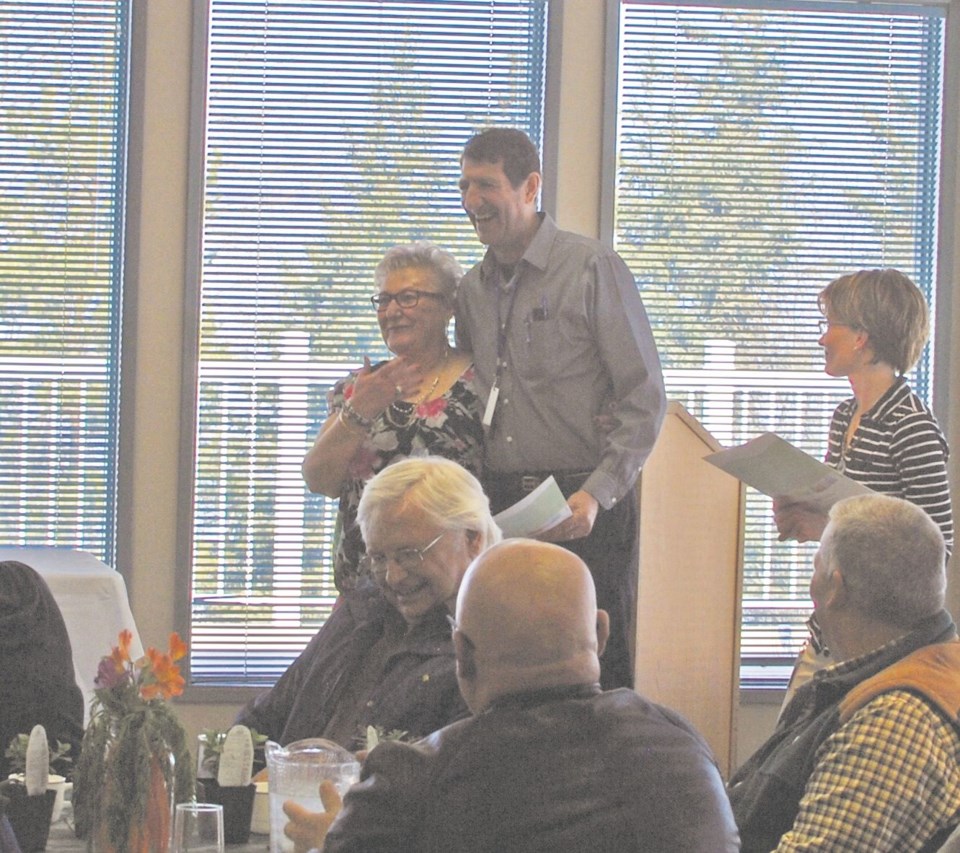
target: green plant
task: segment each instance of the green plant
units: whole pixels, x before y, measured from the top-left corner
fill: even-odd
[[[396,729],[387,732],[381,726],[367,725],[364,736],[358,739],[363,745],[361,748],[368,750],[372,749],[380,742],[391,740],[401,742],[413,740],[407,731]]]
[[[208,729],[201,732],[204,739],[203,756],[201,766],[205,774],[212,778],[216,778],[219,768],[219,761],[229,729]],[[260,733],[250,727],[250,732],[254,749],[262,747],[268,739],[267,735]]]
[[[12,739],[5,752],[10,773],[19,774],[25,773],[26,765],[26,754],[29,741],[29,734],[20,733]],[[63,776],[70,780],[72,771],[71,745],[58,740],[54,749],[50,750],[49,767],[50,772]]]

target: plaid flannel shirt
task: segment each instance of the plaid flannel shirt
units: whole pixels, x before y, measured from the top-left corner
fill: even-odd
[[[781,838],[777,851],[859,851],[908,853],[919,850],[941,828],[960,819],[960,736],[952,725],[915,694],[900,690],[884,694],[869,702],[819,747],[815,769],[805,788],[793,828]]]

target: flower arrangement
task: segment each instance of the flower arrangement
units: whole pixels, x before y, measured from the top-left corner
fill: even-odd
[[[175,662],[186,656],[186,646],[177,633],[171,633],[169,640],[169,653],[162,653],[153,648],[148,648],[144,657],[135,662],[130,657],[131,632],[125,629],[120,633],[118,646],[113,647],[111,654],[103,657],[100,662],[95,680],[95,699],[108,711],[115,709],[123,713],[141,709],[148,702],[157,698],[168,699],[183,693],[184,681]]]
[[[194,772],[185,732],[166,700],[183,693],[184,682],[176,662],[186,655],[186,646],[176,633],[171,634],[167,653],[150,647],[144,656],[135,661],[130,657],[131,632],[123,630],[113,651],[101,659],[96,678],[90,721],[85,732],[75,778],[74,808],[78,835],[100,836],[100,845],[120,852],[166,848],[172,803],[190,800],[194,794]]]

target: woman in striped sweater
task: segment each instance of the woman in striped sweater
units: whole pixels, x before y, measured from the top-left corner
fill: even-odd
[[[855,395],[837,406],[831,422],[826,463],[877,492],[898,496],[921,506],[941,528],[949,554],[953,543],[953,526],[946,466],[949,448],[933,413],[911,390],[902,375],[917,362],[929,334],[928,310],[921,292],[909,278],[895,270],[865,270],[836,279],[818,296],[823,317],[819,344],[824,348],[825,370],[831,376],[847,376]],[[782,540],[818,541],[826,524],[826,517],[802,505],[775,504],[775,520]]]
[[[838,406],[831,421],[826,462],[872,490],[908,500],[923,508],[941,528],[949,557],[953,543],[953,525],[947,471],[948,445],[931,410],[912,392],[903,375],[918,361],[929,334],[928,310],[922,293],[908,277],[895,269],[861,271],[838,278],[821,291],[818,301],[822,313],[820,345],[824,348],[825,370],[831,376],[847,376],[854,394]],[[774,516],[781,540],[819,541],[828,518],[804,505],[774,502]],[[829,656],[819,653],[816,625],[811,624],[811,639],[798,660],[786,699],[818,667],[831,663]]]

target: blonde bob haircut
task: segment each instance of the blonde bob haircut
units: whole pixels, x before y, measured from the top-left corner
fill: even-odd
[[[837,278],[819,294],[818,301],[821,312],[832,322],[846,325],[866,332],[874,355],[874,363],[882,362],[891,365],[898,375],[903,375],[915,365],[929,336],[929,320],[928,309],[922,293],[912,280],[898,270],[890,269],[863,270]]]

